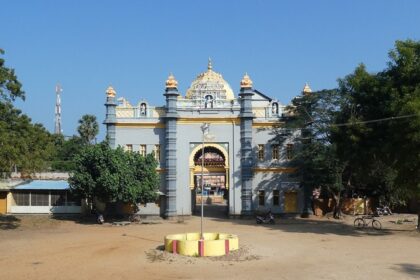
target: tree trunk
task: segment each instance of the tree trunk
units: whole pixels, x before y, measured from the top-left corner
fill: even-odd
[[[334,199],[335,203],[334,207],[333,216],[336,219],[340,219],[341,217],[341,207],[342,205],[341,194],[340,192],[338,193],[333,194]]]

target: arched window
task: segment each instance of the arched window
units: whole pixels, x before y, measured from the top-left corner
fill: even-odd
[[[211,95],[206,95],[205,98],[204,108],[213,108],[213,96]]]
[[[279,106],[277,102],[273,102],[272,105],[272,115],[278,115],[279,111]]]
[[[146,116],[147,107],[146,103],[141,103],[140,108],[140,115],[142,116]]]

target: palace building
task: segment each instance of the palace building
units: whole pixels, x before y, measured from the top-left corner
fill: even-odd
[[[167,78],[164,96],[167,103],[163,106],[155,106],[142,99],[134,105],[122,97],[118,98],[115,90],[111,86],[106,90],[106,118],[107,136],[112,147],[122,146],[127,150],[144,154],[153,152],[159,163],[158,171],[161,176],[160,192],[164,194],[160,204],[160,214],[165,217],[193,214],[196,206],[204,199],[206,204],[225,205],[222,209],[230,216],[250,215],[259,208],[270,209],[274,213],[302,213],[306,207],[307,196],[297,177],[292,175],[296,169],[292,160],[296,148],[295,139],[300,136],[299,130],[288,134],[283,127],[288,113],[285,106],[255,89],[249,76],[245,74],[240,84],[239,92],[235,95],[231,87],[223,78],[221,74],[214,71],[210,59],[207,70],[198,75],[184,95],[178,91],[178,83],[172,74]],[[307,84],[302,92],[311,93]]]

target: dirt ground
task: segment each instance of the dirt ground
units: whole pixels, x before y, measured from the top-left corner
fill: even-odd
[[[163,220],[144,224],[133,224],[125,226],[114,226],[110,224],[98,225],[85,220],[57,219],[47,216],[0,216],[0,279],[294,279],[420,279],[420,234],[415,231],[416,218],[414,215],[395,215],[380,218],[384,229],[379,232],[369,228],[362,230],[354,230],[353,225],[354,217],[349,216],[341,221],[326,218],[294,219],[276,219],[276,225],[256,225],[254,220],[242,220],[206,218],[204,222],[205,231],[233,233],[239,235],[240,250],[228,256],[213,258],[185,257],[162,252],[163,239],[166,234],[200,231],[200,219],[196,217],[172,221]]]

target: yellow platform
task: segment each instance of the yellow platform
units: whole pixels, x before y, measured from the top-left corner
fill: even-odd
[[[230,251],[238,250],[239,246],[239,240],[237,235],[222,233],[203,233],[204,240],[200,240],[200,233],[185,233],[181,234],[177,234],[167,235],[164,240],[165,244],[165,251],[177,254],[188,256],[221,256],[229,254]]]

